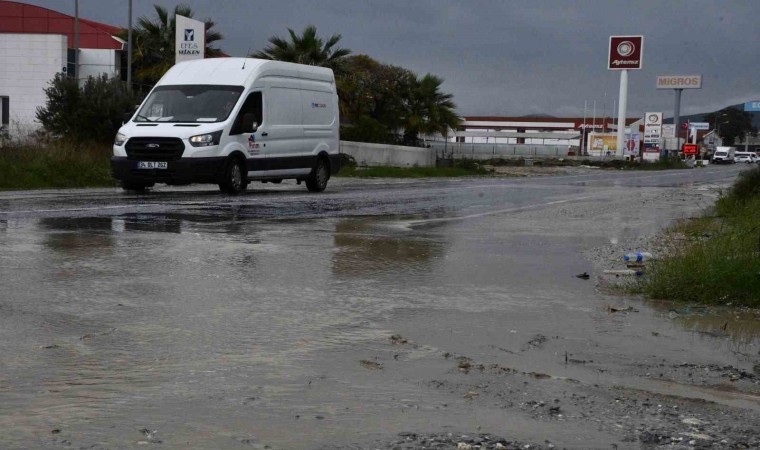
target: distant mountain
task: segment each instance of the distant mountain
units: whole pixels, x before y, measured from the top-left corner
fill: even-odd
[[[704,115],[712,113],[711,111],[706,113],[702,113],[682,116],[680,116],[680,121],[699,122],[704,122]],[[749,112],[752,116],[752,124],[754,128],[760,129],[760,112]],[[744,110],[744,104],[743,103],[729,106],[727,107],[735,109],[742,111]],[[663,119],[663,123],[673,124],[673,116]]]

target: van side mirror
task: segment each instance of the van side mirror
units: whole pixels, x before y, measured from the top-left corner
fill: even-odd
[[[258,129],[258,124],[256,120],[256,117],[254,113],[245,113],[242,117],[242,130],[244,133],[249,132],[254,132]]]

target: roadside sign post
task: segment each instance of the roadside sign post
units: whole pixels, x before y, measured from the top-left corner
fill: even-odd
[[[644,133],[644,147],[642,156],[645,161],[656,161],[660,159],[661,144],[663,135],[662,128],[662,112],[647,112],[644,117],[645,126]]]
[[[676,131],[678,130],[680,118],[680,112],[681,94],[684,89],[701,89],[702,85],[702,79],[701,75],[687,75],[683,76],[657,76],[656,89],[673,89],[675,92],[674,119],[674,124],[676,127]],[[677,148],[680,148],[680,138],[677,131],[676,136]]]
[[[638,70],[642,68],[644,36],[640,35],[634,36],[610,36],[608,54],[608,70],[620,70],[620,82],[618,106],[618,119],[616,153],[619,151],[621,156],[625,156],[624,137],[626,122],[627,96],[628,80],[628,70]]]

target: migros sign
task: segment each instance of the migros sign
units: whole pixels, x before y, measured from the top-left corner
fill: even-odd
[[[682,75],[680,76],[658,76],[656,85],[657,89],[701,89],[702,83],[701,75]]]

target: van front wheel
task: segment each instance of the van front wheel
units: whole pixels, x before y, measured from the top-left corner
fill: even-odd
[[[222,192],[233,195],[237,195],[246,189],[248,182],[247,177],[247,173],[245,169],[244,164],[232,156],[226,163],[222,180],[219,184],[219,187]]]
[[[148,187],[154,187],[154,183],[150,183],[128,182],[122,182],[122,186],[123,190],[128,191],[133,191],[139,193],[144,193]]]
[[[315,166],[306,180],[307,189],[311,192],[321,192],[325,190],[329,177],[329,168],[323,157],[319,157]]]

